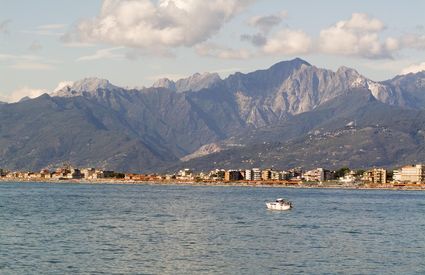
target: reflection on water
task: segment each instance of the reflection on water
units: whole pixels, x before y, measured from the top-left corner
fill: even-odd
[[[267,274],[298,273],[390,273],[402,274],[425,272],[425,235],[425,192],[359,190],[287,189],[236,187],[203,187],[98,185],[20,184],[0,183],[0,273],[164,273],[169,274],[188,273]],[[285,197],[293,201],[295,208],[290,211],[279,212],[266,210],[264,201],[273,200],[277,197]]]

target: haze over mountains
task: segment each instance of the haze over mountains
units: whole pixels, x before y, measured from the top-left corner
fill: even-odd
[[[188,78],[176,81],[165,79],[158,80],[151,88],[137,89],[127,89],[115,86],[106,80],[90,78],[76,82],[50,94],[12,104],[0,104],[0,167],[8,169],[21,169],[36,170],[47,167],[55,167],[66,161],[78,166],[91,166],[122,171],[140,172],[163,171],[189,167],[200,169],[226,168],[271,167],[282,169],[297,166],[311,167],[322,166],[331,168],[346,165],[356,168],[375,166],[393,166],[413,162],[425,161],[425,72],[400,76],[379,83],[366,78],[353,69],[342,67],[335,72],[313,66],[301,59],[279,62],[268,69],[245,74],[236,73],[222,80],[217,74],[196,74]]]

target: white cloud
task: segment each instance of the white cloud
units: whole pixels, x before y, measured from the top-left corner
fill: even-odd
[[[375,18],[369,18],[368,14],[360,13],[353,13],[351,18],[347,21],[341,21],[336,24],[336,25],[341,27],[347,29],[355,31],[357,30],[362,32],[366,31],[367,32],[378,32],[384,29],[385,27],[384,23],[379,20]]]
[[[117,50],[120,50],[124,48],[122,47],[113,47],[115,48],[110,48],[97,50],[94,54],[86,56],[81,57],[76,60],[77,62],[86,61],[91,61],[104,59],[108,59],[119,60],[124,58],[124,54],[116,53]]]
[[[4,98],[10,103],[17,102],[23,98],[26,97],[34,98],[39,96],[43,94],[45,90],[41,89],[36,89],[30,88],[25,86],[14,91]]]
[[[249,50],[245,49],[234,49],[217,45],[213,43],[202,43],[204,44],[197,45],[195,49],[198,54],[198,55],[218,58],[221,59],[247,59],[253,56],[253,55]]]
[[[275,35],[268,39],[262,49],[264,53],[269,54],[276,54],[293,55],[307,53],[311,51],[312,47],[312,39],[304,32],[300,30],[283,29],[276,33]]]
[[[400,49],[400,46],[398,40],[394,38],[388,38],[383,42],[381,41],[380,36],[385,27],[384,23],[377,19],[371,18],[366,14],[360,13],[353,13],[351,19],[344,21],[339,21],[334,25],[320,32],[319,43],[319,50],[324,53],[354,56],[358,56],[366,58],[392,58],[392,53]]]
[[[183,46],[193,46],[208,39],[220,30],[223,25],[254,0],[211,0],[207,1],[197,0],[160,0],[156,1],[150,0],[104,0],[98,17],[81,21],[73,32],[66,34],[65,41],[75,41],[87,43],[104,43],[121,46],[154,50],[171,48]]]
[[[302,30],[286,28],[273,33],[269,33],[272,28],[280,23],[288,15],[285,13],[270,16],[256,17],[250,18],[250,25],[260,29],[261,32],[254,35],[241,35],[241,41],[248,41],[255,46],[261,49],[264,54],[276,54],[291,55],[306,54],[315,52],[336,55],[356,56],[368,59],[379,59],[392,58],[393,54],[402,49],[404,45],[399,39],[392,37],[381,38],[381,35],[385,28],[384,23],[378,19],[369,17],[367,14],[359,13],[353,13],[350,19],[346,20],[340,21],[333,25],[320,31],[319,37],[314,38],[310,36]]]
[[[425,71],[425,62],[424,62],[417,64],[413,64],[405,68],[401,71],[401,74],[415,73],[423,71]]]

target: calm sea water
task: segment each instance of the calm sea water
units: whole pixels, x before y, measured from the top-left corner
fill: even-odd
[[[291,274],[300,272],[314,274],[425,274],[425,192],[401,191],[294,189],[236,187],[210,187],[102,185],[0,183],[0,274],[54,274],[75,273],[189,274],[216,273],[225,274]],[[284,212],[274,212],[265,209],[265,201],[277,198],[284,197],[293,201],[295,209]]]

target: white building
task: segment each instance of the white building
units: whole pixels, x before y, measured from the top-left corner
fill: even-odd
[[[351,171],[345,175],[344,176],[339,178],[339,182],[347,184],[355,183],[357,180],[356,176],[354,171]]]
[[[303,176],[306,181],[308,181],[323,182],[325,179],[325,172],[323,168],[318,168],[311,170],[304,173]]]
[[[84,179],[96,179],[97,177],[96,169],[94,168],[85,168],[81,170],[81,173]]]
[[[263,180],[262,179],[262,174],[260,169],[258,168],[253,168],[252,171],[252,180],[257,181]]]
[[[181,170],[177,173],[177,177],[175,178],[179,179],[184,180],[189,180],[194,179],[193,171],[187,168],[182,170]]]
[[[425,166],[421,164],[416,164],[418,165],[411,165],[405,166],[401,168],[401,182],[405,182],[420,183],[425,181]]]
[[[244,175],[245,180],[253,180],[253,175],[252,170],[247,170],[249,169],[245,170],[245,177]]]

